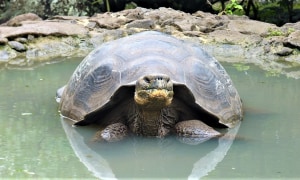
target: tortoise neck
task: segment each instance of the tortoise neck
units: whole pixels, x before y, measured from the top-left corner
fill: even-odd
[[[161,119],[161,109],[140,109],[141,119],[140,118],[141,132],[145,136],[158,136],[159,134],[159,130],[162,124]]]
[[[158,108],[147,108],[137,105],[137,111],[138,116],[135,119],[135,127],[133,127],[133,131],[137,134],[145,136],[161,136],[160,129],[161,129],[163,125],[162,116],[162,109]]]

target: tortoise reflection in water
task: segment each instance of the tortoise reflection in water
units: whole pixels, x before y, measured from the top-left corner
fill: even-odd
[[[121,140],[129,133],[145,136],[163,137],[172,133],[185,138],[192,138],[199,141],[221,135],[211,127],[233,128],[242,118],[242,105],[238,93],[229,76],[219,62],[199,47],[193,44],[179,40],[171,36],[159,32],[147,31],[106,43],[97,48],[84,59],[74,72],[67,85],[57,91],[60,99],[59,110],[63,116],[74,120],[78,126],[96,123],[106,127],[97,133],[99,138],[110,142]]]

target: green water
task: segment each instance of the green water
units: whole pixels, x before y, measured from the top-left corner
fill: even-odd
[[[213,140],[194,146],[183,144],[172,138],[167,138],[163,140],[142,138],[130,138],[120,143],[108,144],[95,144],[88,139],[93,135],[95,127],[72,128],[69,122],[62,120],[57,112],[57,105],[54,98],[56,89],[67,82],[78,63],[78,58],[58,63],[43,65],[30,70],[0,69],[0,178],[87,178],[94,179],[103,177],[128,178],[145,178],[184,179],[196,177],[206,179],[230,179],[234,178],[243,179],[250,178],[254,179],[263,178],[275,179],[300,178],[299,166],[300,132],[300,80],[289,79],[284,76],[269,77],[270,74],[251,65],[247,68],[237,68],[231,64],[224,64],[243,100],[245,107],[245,117],[238,131],[237,138],[232,144],[231,139],[219,140]]]

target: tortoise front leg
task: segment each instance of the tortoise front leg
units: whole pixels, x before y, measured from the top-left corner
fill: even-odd
[[[96,141],[101,141],[103,140],[109,142],[114,142],[119,141],[123,139],[127,136],[128,132],[128,130],[127,126],[122,123],[114,123],[109,125],[105,128],[102,130],[98,131],[95,135],[93,140]]]
[[[182,121],[177,123],[175,126],[175,131],[180,138],[181,141],[188,144],[198,144],[208,140],[214,137],[217,137],[221,135],[221,133],[215,130],[209,126],[199,120],[185,120],[187,121]]]

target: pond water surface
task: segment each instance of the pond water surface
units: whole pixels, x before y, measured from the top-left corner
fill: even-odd
[[[57,88],[66,83],[79,62],[79,58],[58,63],[43,65],[30,70],[6,69],[0,69],[0,178],[82,178],[99,179],[113,178],[122,179],[131,178],[194,179],[230,179],[234,178],[243,179],[253,178],[258,179],[269,178],[273,179],[300,178],[300,163],[299,159],[300,141],[300,81],[282,76],[273,76],[274,74],[263,71],[252,65],[237,65],[222,63],[230,75],[243,100],[245,108],[245,117],[239,128],[230,133],[237,134],[237,138],[232,142],[233,138],[214,139],[198,145],[190,145],[184,144],[172,137],[161,140],[155,139],[133,137],[118,143],[109,144],[95,143],[88,139],[93,136],[96,127],[87,127],[73,128],[67,120],[61,120],[54,97]]]

